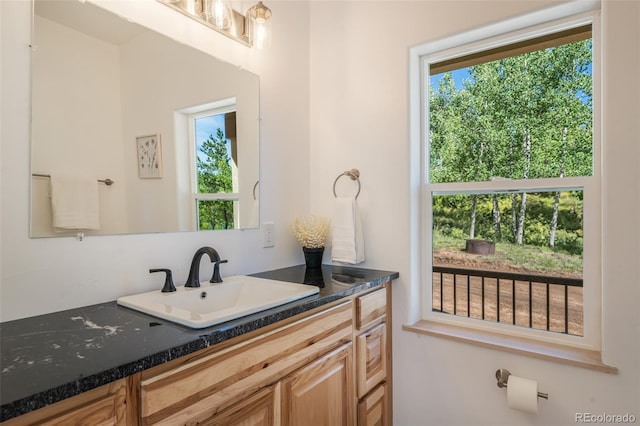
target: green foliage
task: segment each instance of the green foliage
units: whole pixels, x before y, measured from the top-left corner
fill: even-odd
[[[210,135],[208,139],[202,143],[201,152],[205,155],[206,159],[197,158],[198,192],[202,194],[223,192],[227,193],[232,192],[232,171],[226,142],[222,129],[217,129],[216,136]],[[233,229],[234,225],[233,208],[233,201],[225,200],[200,200],[198,204],[199,230]]]
[[[499,256],[498,259],[508,261],[511,263],[522,266],[530,270],[541,271],[562,271],[582,274],[583,269],[582,255],[565,255],[552,252],[549,248],[530,245],[525,245],[507,244],[503,243],[496,245],[496,252]]]
[[[556,252],[561,252],[578,255],[582,255],[583,251],[583,239],[581,233],[575,232],[570,232],[560,229],[556,234],[555,248]]]
[[[489,181],[495,176],[514,180],[592,175],[592,116],[591,39],[468,67],[471,78],[464,81],[462,89],[458,90],[450,73],[443,74],[436,89],[431,86],[429,97],[429,179],[431,183]],[[582,253],[582,191],[566,191],[561,193],[559,203],[555,205],[553,192],[528,194],[522,211],[522,195],[478,195],[475,209],[471,202],[471,196],[434,197],[433,209],[434,229],[446,236],[468,236],[473,227],[475,237],[507,242],[519,242],[518,234],[522,235],[522,243],[543,246],[551,244],[558,250],[569,253]],[[551,221],[557,211],[557,224]],[[555,241],[549,241],[554,230]],[[494,213],[494,200],[499,208]],[[524,214],[520,221],[521,210]]]
[[[583,229],[582,214],[583,210],[582,191],[562,191],[560,195],[558,230],[556,232],[556,240],[555,251],[581,255],[583,251],[582,239]],[[438,233],[444,237],[448,237],[461,239],[468,238],[469,219],[472,203],[470,195],[433,196],[433,225],[434,233]],[[548,241],[550,229],[549,219],[552,213],[554,193],[550,192],[528,193],[528,207],[526,213],[526,226],[524,236],[524,244],[540,246],[546,246]],[[476,238],[488,239],[496,242],[515,243],[513,235],[504,231],[500,237],[496,235],[493,220],[493,195],[478,195],[476,218]],[[498,204],[501,214],[503,226],[508,229],[513,225],[511,215],[512,199],[510,194],[499,194],[498,199]]]
[[[578,42],[469,67],[470,79],[465,80],[463,89],[457,91],[451,73],[444,73],[436,90],[430,89],[430,182],[481,181],[497,176],[514,179],[566,176],[583,176],[592,174],[592,83],[588,68],[591,62],[591,40]],[[530,156],[523,150],[523,141],[528,136],[531,140]],[[566,134],[564,149],[562,135],[565,128]]]

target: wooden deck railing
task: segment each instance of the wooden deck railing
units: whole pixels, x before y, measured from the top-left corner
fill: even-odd
[[[583,314],[582,279],[514,273],[497,271],[466,269],[450,267],[433,266],[433,310],[460,316],[499,322],[574,335],[583,335]]]

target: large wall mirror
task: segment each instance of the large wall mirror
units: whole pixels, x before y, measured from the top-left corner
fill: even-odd
[[[31,237],[51,237],[83,234],[98,235],[256,228],[259,222],[259,76],[123,19],[93,4],[77,1],[35,0],[34,44],[32,64]]]

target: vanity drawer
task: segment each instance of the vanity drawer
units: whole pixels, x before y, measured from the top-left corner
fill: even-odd
[[[387,308],[387,288],[383,288],[356,298],[356,328],[359,330],[365,329],[377,320],[385,316]]]
[[[385,383],[379,385],[358,403],[358,426],[385,426],[390,424],[388,402],[389,398],[388,395],[387,384]]]
[[[387,336],[386,323],[381,323],[364,333],[356,337],[357,375],[357,388],[358,398],[362,398],[372,389],[386,378],[387,374]]]
[[[216,414],[229,407],[235,402],[247,397],[267,385],[274,383],[322,354],[329,352],[338,346],[351,341],[353,308],[350,301],[294,322],[256,337],[151,377],[147,376],[141,381],[140,407],[143,424],[196,424],[212,418]]]

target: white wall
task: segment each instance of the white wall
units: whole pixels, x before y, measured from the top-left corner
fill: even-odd
[[[120,184],[114,186],[98,185],[100,214],[100,229],[86,234],[110,234],[127,232],[127,224],[122,147],[116,142],[121,140],[122,124],[120,89],[120,62],[117,48],[113,45],[85,35],[53,21],[36,16],[37,27],[36,42],[37,49],[33,56],[34,66],[32,76],[34,100],[32,133],[35,147],[33,151],[32,166],[35,173],[50,174],[62,171],[70,171],[85,174],[96,179],[109,178]],[[31,235],[40,236],[65,235],[54,230],[52,221],[49,178],[35,177],[33,181],[33,211],[37,213],[32,222]],[[76,235],[74,231],[67,231],[66,235]]]
[[[261,221],[276,222],[276,249],[262,249],[260,231],[166,234],[89,238],[81,243],[71,238],[28,240],[29,142],[29,6],[22,1],[0,1],[2,23],[1,260],[1,317],[3,321],[102,301],[162,285],[146,271],[151,267],[172,267],[178,280],[185,279],[192,253],[202,245],[214,245],[231,262],[223,266],[223,274],[253,272],[302,262],[299,248],[287,229],[293,217],[310,211],[330,214],[333,197],[331,187],[337,174],[356,166],[361,171],[362,192],[359,201],[363,215],[367,255],[364,267],[397,270],[402,275],[394,285],[394,409],[396,425],[570,425],[577,411],[614,414],[637,413],[640,399],[639,288],[638,168],[640,161],[638,134],[638,23],[640,11],[637,2],[611,1],[603,5],[603,26],[605,34],[605,216],[603,269],[606,276],[603,313],[605,360],[620,369],[616,376],[402,332],[410,299],[417,293],[409,268],[409,250],[408,99],[408,47],[542,7],[544,3],[528,1],[426,1],[296,2],[272,1],[274,38],[271,49],[261,52],[245,49],[194,24],[152,0],[99,2],[135,20],[163,30],[261,75]],[[534,417],[507,409],[504,390],[497,389],[493,375],[497,367],[537,379],[551,400],[542,403],[540,416]],[[339,190],[349,191],[348,182],[341,182]]]
[[[192,255],[201,246],[213,246],[230,262],[222,266],[222,275],[249,273],[302,263],[302,254],[288,228],[295,215],[307,212],[309,204],[308,135],[309,110],[308,87],[308,4],[303,2],[277,2],[269,5],[273,11],[273,47],[261,52],[245,47],[196,23],[154,0],[101,1],[97,3],[146,26],[165,31],[169,35],[261,76],[261,221],[276,222],[276,248],[262,248],[262,233],[258,230],[87,237],[82,243],[73,238],[29,239],[30,69],[30,2],[26,0],[3,0],[0,4],[1,69],[0,266],[0,320],[4,321],[111,300],[123,295],[159,288],[162,284],[161,277],[147,273],[150,268],[165,267],[172,269],[177,283],[186,280]],[[203,265],[201,269],[203,279],[212,271]]]
[[[329,188],[337,174],[354,166],[361,170],[362,192],[359,199],[365,230],[367,260],[364,266],[400,271],[400,279],[393,285],[394,309],[394,416],[396,425],[575,425],[575,412],[618,414],[633,413],[640,422],[640,377],[639,266],[639,133],[638,122],[640,115],[638,74],[640,35],[640,3],[632,1],[606,1],[602,9],[605,57],[604,156],[604,281],[603,312],[605,361],[620,368],[616,376],[406,332],[400,327],[409,320],[410,299],[418,296],[417,277],[411,275],[408,252],[410,243],[409,210],[410,183],[408,174],[409,154],[408,119],[408,47],[545,7],[553,2],[515,1],[433,1],[311,2],[311,122],[311,210],[329,213],[333,196]],[[498,389],[494,375],[497,368],[506,368],[515,374],[536,379],[551,399],[542,402],[538,417],[507,409],[505,390]]]

